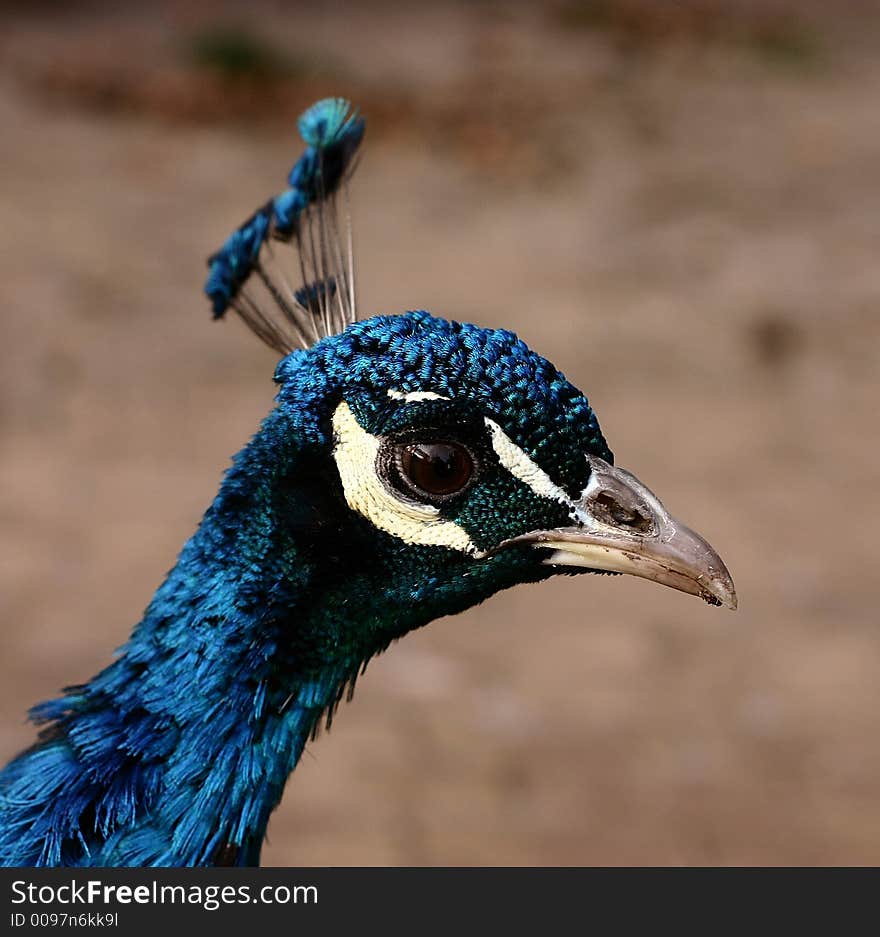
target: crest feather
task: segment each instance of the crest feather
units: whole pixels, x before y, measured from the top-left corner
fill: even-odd
[[[283,355],[341,331],[357,318],[351,221],[347,207],[349,180],[354,169],[354,159],[364,134],[365,121],[346,99],[329,97],[316,103],[300,116],[297,127],[307,147],[288,174],[288,189],[266,202],[232,233],[221,248],[208,258],[209,273],[204,290],[211,301],[214,319],[222,318],[231,306],[263,342]],[[294,246],[298,261],[291,263],[284,245]],[[341,214],[339,203],[340,191],[345,205]],[[300,285],[293,287],[289,272]]]

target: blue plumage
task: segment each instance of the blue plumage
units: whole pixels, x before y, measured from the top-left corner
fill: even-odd
[[[221,318],[232,304],[246,319],[252,314],[251,302],[237,303],[241,290],[251,275],[260,268],[260,252],[269,237],[285,242],[295,235],[299,239],[302,222],[310,223],[309,209],[316,209],[321,221],[328,207],[335,213],[334,196],[350,171],[353,158],[363,138],[365,122],[345,99],[329,98],[316,103],[299,118],[298,129],[308,147],[293,166],[288,177],[289,189],[269,201],[237,229],[217,252],[208,258],[209,274],[205,286],[215,318]],[[307,254],[306,261],[313,271],[315,280],[325,279],[337,264],[337,258],[326,255],[330,233],[323,230],[316,235],[320,243],[316,252],[309,244],[299,246]],[[287,351],[297,343],[287,344],[280,338],[279,351]],[[314,244],[315,233],[309,230],[308,235]],[[327,225],[335,224],[335,219],[327,218]]]
[[[308,198],[304,191],[296,188],[290,188],[275,198],[273,202],[274,234],[281,239],[288,240],[294,232],[298,218],[308,203]],[[206,286],[206,292],[210,293]]]
[[[321,101],[311,107],[301,115],[298,121],[298,129],[301,137],[310,147],[321,149],[337,144],[355,135],[359,140],[364,124],[363,120],[353,113],[349,102],[341,98],[329,98]],[[291,185],[295,184],[291,179]]]
[[[211,301],[215,319],[221,317],[253,271],[264,243],[269,234],[272,205],[267,205],[258,211],[230,235],[221,249],[209,259],[210,273],[205,285],[205,291]]]
[[[612,457],[587,398],[511,332],[446,321],[422,311],[349,322],[354,306],[353,264],[330,224],[327,198],[297,208],[308,189],[297,175],[294,196],[268,203],[235,232],[212,262],[207,291],[215,311],[258,275],[276,308],[246,307],[245,321],[274,348],[284,336],[270,314],[299,329],[303,348],[287,352],[276,367],[277,403],[249,444],[235,458],[215,499],[114,663],[88,682],[31,711],[43,728],[36,744],[0,771],[0,863],[7,865],[245,865],[258,863],[267,822],[307,741],[334,712],[370,659],[408,631],[471,606],[503,588],[565,572],[625,571],[626,556],[638,555],[639,574],[731,605],[732,584],[714,552],[697,559],[686,551],[706,542],[671,523],[658,501],[631,476],[612,467]],[[327,243],[315,254],[297,237],[308,257],[303,284],[296,291],[264,274],[260,254],[282,216],[289,222],[299,213]],[[364,123],[336,98],[312,108],[299,122],[310,153],[357,147]],[[671,558],[672,544],[685,558]]]

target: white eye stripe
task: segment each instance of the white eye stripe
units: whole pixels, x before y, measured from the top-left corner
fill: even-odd
[[[485,422],[491,433],[492,446],[502,466],[516,478],[528,486],[537,496],[571,505],[571,500],[562,489],[555,485],[547,474],[518,446],[511,440],[498,424],[486,417]]]
[[[454,522],[441,519],[438,507],[408,500],[389,489],[377,473],[376,463],[382,440],[361,428],[347,403],[343,400],[333,414],[334,448],[333,453],[341,479],[345,498],[350,508],[365,517],[376,527],[410,544],[440,546],[477,556],[482,555],[465,530]],[[483,419],[490,432],[492,446],[502,467],[525,485],[537,496],[571,506],[571,500],[529,456],[490,418]],[[408,394],[389,390],[390,397],[408,402],[418,399],[446,399],[430,392],[415,392]]]
[[[450,400],[451,398],[440,395],[434,392],[428,391],[403,392],[399,390],[392,389],[387,392],[389,398],[409,403],[427,400]]]
[[[335,443],[333,453],[341,479],[345,498],[350,508],[365,517],[376,527],[410,544],[440,546],[475,555],[478,550],[466,532],[454,522],[441,519],[437,507],[404,500],[389,490],[377,474],[376,463],[381,441],[361,428],[347,403],[343,401],[334,412],[332,420]]]

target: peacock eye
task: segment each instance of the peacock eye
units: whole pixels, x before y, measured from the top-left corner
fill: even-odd
[[[398,446],[395,453],[396,466],[400,477],[416,494],[444,498],[460,493],[467,487],[474,473],[474,461],[469,451],[458,443],[438,441],[409,443]]]

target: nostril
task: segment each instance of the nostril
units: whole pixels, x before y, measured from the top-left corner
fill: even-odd
[[[652,528],[651,519],[634,507],[628,507],[606,492],[602,492],[595,497],[594,504],[594,512],[598,519],[615,526],[625,527],[640,531],[647,531]]]

